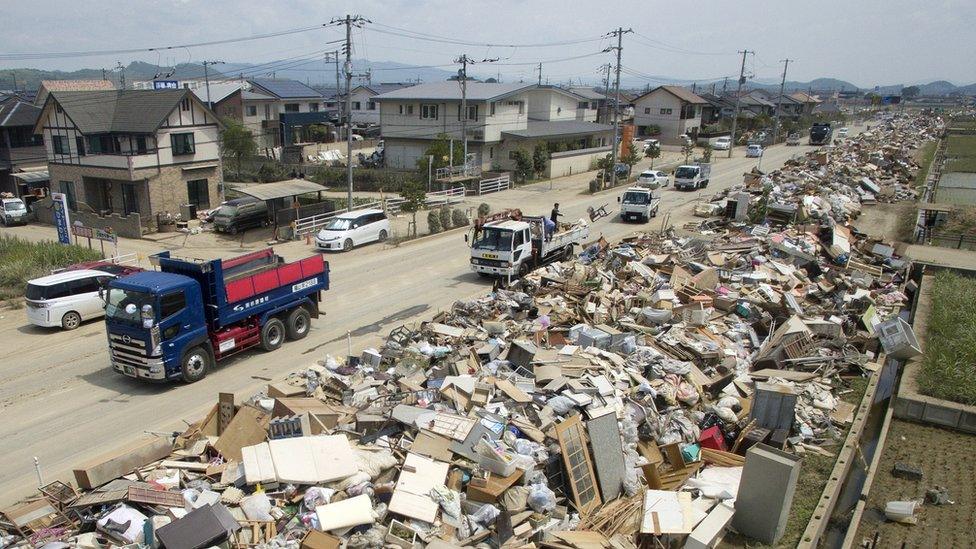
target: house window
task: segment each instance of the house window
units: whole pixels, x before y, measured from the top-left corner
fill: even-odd
[[[248,116],[252,117],[257,116],[257,107],[253,105],[249,105],[251,106],[246,106],[247,117]]]
[[[191,111],[191,102],[189,98],[190,97],[186,97],[181,100],[181,111],[187,112],[186,111]]]
[[[645,107],[647,108],[644,108],[644,114],[648,114],[649,116],[651,109],[649,107]]]
[[[406,106],[406,114],[409,115],[413,115],[414,113],[414,105],[411,104]]]
[[[495,104],[494,102],[490,104],[490,116],[494,116],[496,112],[496,102]]]
[[[210,207],[208,181],[207,179],[201,179],[197,180],[187,181],[188,203],[195,205],[199,209],[205,209]]]
[[[467,108],[467,119],[473,121],[478,121],[478,105],[468,105]]]
[[[588,107],[592,110],[596,110],[597,108],[597,102],[590,102],[590,107]]]
[[[265,104],[264,107],[264,119],[267,120],[271,120],[272,118],[271,113],[270,104]]]
[[[57,135],[52,136],[52,143],[54,154],[65,155],[69,154],[69,150],[66,137]]]
[[[511,106],[517,106],[518,108],[518,114],[523,114],[524,110],[524,102],[522,101],[510,101],[506,103]]]
[[[136,137],[136,149],[138,154],[145,154],[148,152],[147,141],[146,137],[142,136]]]
[[[110,135],[99,135],[99,136],[88,137],[88,152],[92,154],[111,154],[118,153],[120,149],[117,141],[115,137]]]
[[[420,119],[432,119],[436,120],[438,117],[438,106],[433,104],[422,104],[421,106]]]
[[[177,134],[171,134],[171,141],[172,153],[174,156],[181,155],[189,155],[195,153],[195,148],[194,133],[179,133]]]
[[[372,111],[376,110],[376,103],[373,101],[368,101],[367,104],[367,110]]]
[[[76,141],[76,145],[78,156],[86,156],[86,152],[84,138],[83,136],[76,136],[75,141]]]
[[[400,104],[402,105],[398,105],[398,113],[401,115],[405,114],[404,113],[404,105]]]
[[[318,112],[319,110],[319,103],[315,102],[311,102],[313,103],[309,103],[309,108],[310,112]]]
[[[125,216],[126,215],[139,212],[139,207],[137,198],[135,185],[122,183],[121,185],[122,191],[123,211]]]
[[[581,101],[583,102],[578,102],[578,109],[582,109],[584,110],[588,108],[589,103],[585,101]]]
[[[491,147],[489,149],[489,159],[493,159],[493,155],[494,149],[495,148]]]
[[[671,115],[672,113],[672,108],[661,108],[660,110],[660,114],[663,115]]]
[[[72,181],[60,181],[59,186],[60,192],[66,196],[66,200],[69,210],[73,211],[77,211],[77,204],[75,190],[75,183]]]
[[[361,110],[361,102],[359,101],[353,101],[352,104],[352,109],[355,110]]]
[[[288,103],[284,104],[284,112],[289,113],[295,113],[299,112],[300,108],[298,103]]]

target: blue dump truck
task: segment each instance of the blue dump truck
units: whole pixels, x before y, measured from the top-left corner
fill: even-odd
[[[302,339],[309,333],[311,318],[318,317],[323,292],[329,288],[329,266],[319,255],[287,264],[269,248],[226,260],[200,260],[178,259],[165,252],[149,257],[158,270],[138,273],[111,281],[103,295],[106,311],[106,326],[112,366],[119,374],[150,381],[182,380],[191,383],[204,378],[217,361],[259,344],[265,351],[274,351],[287,339]]]

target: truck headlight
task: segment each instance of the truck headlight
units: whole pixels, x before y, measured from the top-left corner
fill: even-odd
[[[471,263],[475,265],[480,265],[480,261],[476,258],[471,258]]]
[[[152,350],[152,356],[158,356],[162,355],[162,348],[161,343],[156,345],[155,345]]]
[[[149,372],[153,374],[157,374],[162,372],[164,368],[160,365],[154,365],[149,368]]]

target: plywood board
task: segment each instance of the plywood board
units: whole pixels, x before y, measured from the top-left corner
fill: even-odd
[[[345,435],[326,435],[324,436],[289,438],[270,441],[269,444],[276,475],[280,482],[303,484],[316,484],[346,478],[358,472],[358,461]]]
[[[266,440],[267,436],[268,415],[252,407],[243,406],[234,416],[230,423],[224,430],[213,446],[225,459],[242,460],[241,448],[258,444]]]
[[[444,485],[450,464],[436,461],[410,452],[404,461],[400,476],[395,487],[389,506],[389,510],[394,513],[426,522],[433,523],[436,519],[438,504],[429,497],[430,492],[435,486]]]
[[[580,514],[585,515],[597,508],[601,502],[600,496],[597,490],[595,474],[585,440],[582,426],[579,415],[575,415],[559,424],[555,428],[568,478],[567,481],[571,486],[574,503]]]
[[[420,431],[408,450],[413,453],[418,454],[442,461],[450,461],[454,458],[450,448],[452,441],[445,437],[425,431]]]
[[[268,443],[265,442],[260,444],[246,447],[242,449],[242,457],[244,470],[245,480],[248,484],[267,483],[277,481],[273,460]]]
[[[644,500],[643,516],[641,524],[641,533],[657,535],[670,534],[691,534],[695,524],[692,509],[691,495],[687,492],[677,492],[665,490],[646,490]]]
[[[89,460],[73,470],[75,480],[79,487],[85,489],[92,489],[131,472],[135,469],[166,457],[172,452],[172,445],[166,437],[155,437],[143,440],[134,446],[97,457]]]
[[[511,399],[518,403],[528,403],[532,402],[532,397],[514,385],[510,380],[495,380],[495,385]]]

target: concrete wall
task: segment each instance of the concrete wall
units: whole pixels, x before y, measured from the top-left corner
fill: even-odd
[[[611,151],[612,147],[600,147],[574,151],[569,151],[558,153],[553,153],[550,160],[549,167],[545,176],[550,178],[561,177],[580,173],[590,171],[594,162],[603,157]]]
[[[535,120],[555,121],[560,120],[575,120],[577,116],[578,99],[555,90],[542,88],[531,90],[526,94],[528,98],[529,118]]]
[[[69,219],[73,225],[79,223],[86,227],[101,229],[110,229],[120,236],[128,238],[141,238],[146,230],[142,225],[143,220],[137,212],[124,217],[116,213],[106,216],[101,216],[91,212],[87,204],[79,203],[79,210],[69,214]],[[53,215],[52,200],[48,197],[33,203],[32,208],[37,216],[39,222],[53,225]],[[84,245],[88,242],[79,238],[79,244]],[[93,240],[93,246],[97,246],[98,242]]]

